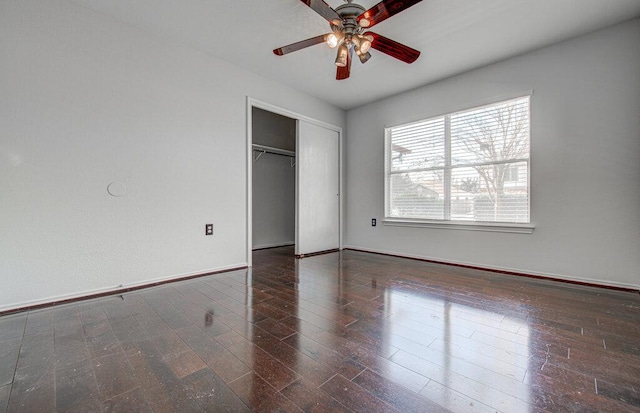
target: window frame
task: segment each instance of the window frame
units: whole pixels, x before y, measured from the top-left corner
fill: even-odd
[[[532,127],[531,111],[533,91],[528,91],[517,94],[495,98],[483,103],[469,106],[465,108],[442,114],[392,125],[385,125],[384,132],[384,214],[383,225],[406,227],[420,227],[444,229],[532,234],[535,227],[532,220],[531,201],[531,143]],[[522,98],[529,98],[528,106],[529,126],[529,158],[510,160],[498,163],[505,164],[527,161],[527,195],[529,222],[525,223],[482,221],[450,220],[451,204],[450,194],[451,172],[456,166],[451,164],[451,136],[450,132],[451,117],[459,113],[497,105]],[[449,219],[435,219],[396,217],[390,216],[390,184],[392,173],[391,131],[395,128],[405,127],[440,119],[444,121],[444,129],[445,162],[442,167],[427,168],[435,170],[442,170],[444,175],[444,194],[445,214]]]

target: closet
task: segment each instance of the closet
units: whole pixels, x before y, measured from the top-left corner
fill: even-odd
[[[252,107],[252,208],[253,212],[252,221],[252,249],[258,249],[295,244],[295,212],[296,170],[295,166],[296,158],[296,120],[255,107]]]

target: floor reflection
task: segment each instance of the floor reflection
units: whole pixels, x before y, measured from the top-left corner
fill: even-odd
[[[419,412],[640,411],[640,295],[483,272],[349,250],[295,260],[292,247],[255,252],[253,269],[215,274],[104,298],[0,317],[0,411],[312,411]]]
[[[448,405],[453,404],[453,399],[461,399],[470,395],[477,400],[491,400],[492,406],[504,411],[527,411],[530,407],[530,389],[524,382],[529,354],[527,324],[521,321],[511,320],[502,314],[450,301],[445,297],[439,297],[426,291],[416,291],[417,287],[393,281],[385,290],[385,305],[389,307],[391,315],[384,320],[385,338],[392,346],[400,349],[390,359],[414,369],[432,380],[423,392],[432,396],[436,394],[443,398],[442,402]]]
[[[412,389],[445,406],[474,406],[477,411],[493,408],[513,412],[525,412],[532,409],[530,387],[525,381],[529,357],[529,330],[525,318],[508,317],[503,313],[458,302],[442,292],[437,293],[427,284],[416,281],[415,276],[404,278],[396,272],[390,273],[385,265],[358,266],[351,258],[344,259],[342,254],[310,258],[297,261],[297,290],[300,298],[297,318],[307,320],[326,332],[319,336],[310,333],[313,338],[328,347],[351,355],[353,360],[381,372],[390,380]]]

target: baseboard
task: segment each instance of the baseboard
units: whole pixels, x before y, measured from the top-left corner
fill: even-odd
[[[365,248],[347,245],[344,249],[410,259],[418,260],[433,263],[486,271],[510,275],[522,276],[532,278],[536,278],[601,288],[625,291],[639,292],[640,285],[622,283],[600,280],[587,279],[565,275],[549,273],[526,271],[504,267],[490,266],[479,264],[460,261],[444,260],[432,257],[394,252],[390,251]]]
[[[264,244],[253,246],[252,249],[253,251],[265,249],[275,248],[287,246],[294,246],[296,242],[292,241],[287,242],[271,244]]]
[[[306,254],[300,254],[296,255],[296,258],[305,258],[314,256],[327,254],[340,251],[340,249],[336,248],[335,249],[325,250],[315,252]]]
[[[0,307],[0,316],[26,311],[59,305],[96,298],[113,295],[117,295],[132,291],[148,288],[164,284],[196,278],[221,273],[248,268],[247,263],[233,265],[220,267],[218,268],[196,273],[189,273],[147,280],[131,284],[92,290],[65,295],[49,297],[43,299],[8,305]]]

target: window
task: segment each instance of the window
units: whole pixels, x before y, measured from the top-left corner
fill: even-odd
[[[530,113],[530,97],[527,96],[386,129],[386,145],[385,158],[386,164],[385,211],[386,219],[393,221],[437,221],[443,223],[487,223],[526,224],[530,222],[529,203]]]
[[[505,182],[510,182],[508,181],[517,182],[518,180],[518,169],[517,165],[510,165],[505,172],[505,179],[504,177]]]

